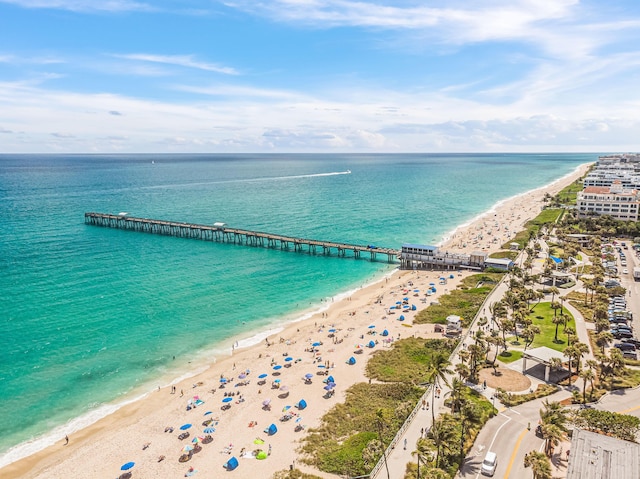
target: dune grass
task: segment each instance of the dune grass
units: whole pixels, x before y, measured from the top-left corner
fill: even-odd
[[[426,339],[409,337],[394,343],[394,347],[389,349],[381,349],[375,352],[369,360],[366,367],[367,376],[378,381],[387,382],[401,382],[409,384],[417,384],[425,382],[427,368],[434,354],[441,354],[448,357],[455,347],[457,340],[447,339]]]
[[[433,304],[419,312],[414,319],[415,324],[435,323],[440,324],[445,324],[447,315],[457,315],[463,318],[463,324],[468,325],[470,321],[474,318],[483,302],[500,280],[504,273],[483,273],[469,276],[463,280],[458,288],[440,297],[437,304]]]

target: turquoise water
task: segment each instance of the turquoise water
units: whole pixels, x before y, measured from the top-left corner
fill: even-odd
[[[206,351],[209,358],[230,349],[232,336],[250,342],[257,333],[321,305],[321,299],[356,288],[390,270],[391,266],[383,262],[325,257],[121,231],[84,225],[84,211],[95,211],[199,223],[226,222],[229,226],[310,238],[399,248],[402,243],[438,243],[445,234],[506,198],[547,184],[574,170],[580,164],[597,160],[595,154],[519,155],[410,155],[146,155],[88,156],[0,155],[0,210],[2,221],[0,241],[0,372],[0,465],[43,445],[41,440],[6,453],[12,446],[41,437],[57,427],[75,428],[69,421],[104,413],[103,404],[112,404],[197,366]]]

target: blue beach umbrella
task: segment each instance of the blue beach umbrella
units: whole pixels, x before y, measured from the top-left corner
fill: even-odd
[[[226,383],[227,381],[227,379],[225,378],[221,378],[220,381],[220,383]]]
[[[204,417],[205,416],[212,414],[212,411],[208,411],[204,413]]]
[[[231,402],[234,399],[231,397],[226,397],[222,399],[222,402],[225,403]]]
[[[375,328],[377,326],[373,325],[369,325],[368,328],[371,329]]]
[[[261,373],[258,377],[259,379],[263,379],[267,377],[269,375],[265,373],[262,374]]]
[[[332,328],[333,329],[329,329],[328,332],[331,333],[335,333],[336,331],[336,329]]]
[[[325,368],[327,367],[323,364],[320,364],[316,367],[324,369]]]
[[[121,470],[125,471],[131,469],[136,464],[133,462],[128,462],[121,466]]]
[[[305,373],[305,378],[309,379],[313,378],[313,374],[309,373],[307,373],[306,375]]]
[[[327,378],[327,383],[331,383],[335,382],[334,378],[332,375]]]
[[[276,365],[272,368],[275,370],[278,370],[282,368],[282,366],[280,365]]]
[[[289,362],[293,360],[293,358],[289,356],[287,357],[286,358],[285,356],[284,361]]]
[[[192,424],[188,423],[183,425],[180,427],[180,430],[186,430],[192,427]]]
[[[335,388],[335,384],[333,383],[331,383],[324,386],[324,390],[330,391],[329,390],[333,389],[334,386]]]
[[[321,343],[319,342],[315,342],[311,344],[313,345],[311,346],[316,347],[321,346]]]
[[[213,433],[215,432],[215,428],[209,427],[206,428],[202,431],[207,434]]]

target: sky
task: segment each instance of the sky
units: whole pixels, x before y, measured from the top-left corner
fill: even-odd
[[[58,153],[427,152],[623,152],[640,150],[640,2],[634,0],[209,0],[0,0],[0,153]]]

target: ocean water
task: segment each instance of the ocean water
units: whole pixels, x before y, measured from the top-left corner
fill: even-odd
[[[264,339],[264,333],[322,306],[321,300],[350,291],[389,272],[395,265],[379,262],[304,254],[107,229],[84,225],[84,212],[95,211],[206,224],[222,221],[230,226],[308,238],[399,248],[402,243],[436,243],[458,226],[491,209],[497,202],[545,185],[573,171],[578,165],[598,159],[596,154],[306,155],[0,155],[0,455],[0,467],[55,440],[158,385],[164,385],[186,372],[194,372],[222,354],[228,354],[234,339],[245,345]]]

